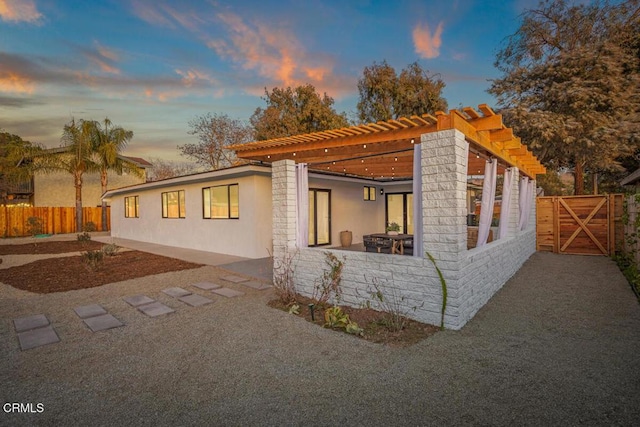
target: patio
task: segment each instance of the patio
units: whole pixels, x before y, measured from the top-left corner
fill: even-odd
[[[296,253],[295,281],[299,293],[311,296],[315,278],[321,277],[324,265],[322,249],[315,235],[306,229],[312,205],[316,210],[318,205],[317,193],[328,190],[310,189],[312,176],[316,187],[322,176],[340,176],[344,180],[365,183],[365,201],[368,184],[385,194],[385,187],[405,183],[411,189],[403,194],[412,194],[412,221],[403,220],[400,233],[413,235],[412,256],[399,257],[381,252],[401,252],[396,248],[376,247],[375,253],[350,253],[350,261],[345,267],[342,285],[348,295],[355,295],[366,290],[373,280],[383,281],[400,292],[408,307],[421,307],[411,312],[413,318],[422,322],[439,325],[443,319],[446,328],[460,329],[521,266],[535,250],[535,176],[545,171],[543,166],[489,107],[480,104],[479,112],[469,107],[433,116],[426,115],[233,146],[239,158],[272,164],[273,252],[276,260],[286,259],[288,253]],[[473,174],[481,174],[484,168],[483,201],[477,235],[472,238],[466,222],[470,210],[467,178]],[[499,229],[495,230],[492,242],[488,245],[498,173],[504,176],[503,195]],[[370,218],[341,210],[342,216],[333,219],[348,228],[345,218],[350,218],[354,228]],[[386,224],[374,225],[360,231],[366,249],[365,237],[383,232]],[[439,279],[441,271],[450,292],[445,302]],[[344,303],[355,306],[358,300],[345,298]],[[479,242],[474,249],[468,250],[469,241]],[[333,210],[329,199],[327,211]]]

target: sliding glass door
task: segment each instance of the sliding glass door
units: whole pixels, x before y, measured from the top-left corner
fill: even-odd
[[[330,215],[331,209],[331,194],[330,190],[310,189],[309,192],[309,246],[326,245],[331,243],[331,219]]]
[[[387,225],[392,222],[399,224],[400,228],[400,233],[405,234],[413,234],[414,229],[413,214],[413,193],[386,193],[386,223]]]

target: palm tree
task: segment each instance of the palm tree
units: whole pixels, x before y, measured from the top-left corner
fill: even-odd
[[[121,174],[126,171],[142,177],[143,171],[135,163],[120,156],[120,152],[124,149],[133,136],[133,132],[118,126],[113,126],[112,122],[106,117],[102,125],[96,121],[91,122],[92,141],[91,146],[101,178],[101,185],[103,194],[107,191],[108,181],[108,171],[111,170]],[[104,232],[107,222],[107,210],[106,201],[102,200],[102,229]]]
[[[74,178],[75,196],[75,211],[76,227],[77,231],[81,231],[83,226],[82,203],[82,190],[83,176],[85,172],[91,172],[97,170],[97,166],[92,157],[92,147],[91,143],[93,130],[93,125],[88,121],[81,120],[77,122],[72,118],[71,122],[64,126],[61,149],[53,150],[46,160],[45,169],[63,170],[71,174]]]

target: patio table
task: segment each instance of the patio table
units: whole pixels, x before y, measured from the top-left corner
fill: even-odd
[[[391,235],[384,233],[376,233],[369,236],[376,238],[380,238],[389,239],[392,241],[391,254],[397,254],[404,255],[404,242],[407,240],[413,240],[413,235],[409,234],[405,234]]]

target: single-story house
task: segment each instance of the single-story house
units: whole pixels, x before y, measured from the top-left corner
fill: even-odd
[[[481,104],[479,112],[471,108],[370,124],[233,146],[239,158],[252,162],[247,165],[111,190],[104,195],[112,205],[112,236],[255,258],[273,254],[275,267],[292,257],[295,264],[294,281],[299,292],[310,296],[326,268],[325,257],[327,250],[345,259],[342,277],[343,303],[358,306],[374,282],[399,299],[410,317],[426,323],[440,324],[444,297],[439,272],[446,280],[447,294],[444,326],[459,330],[520,267],[535,250],[535,174],[546,172],[543,166],[489,107]],[[354,244],[360,244],[373,234],[383,233],[390,222],[399,223],[401,238],[411,242],[412,256],[340,249],[339,232],[351,230]],[[477,234],[477,247],[468,250],[470,200],[468,182],[469,175],[484,175],[482,207]],[[488,244],[498,174],[504,174],[499,226],[492,242]]]

